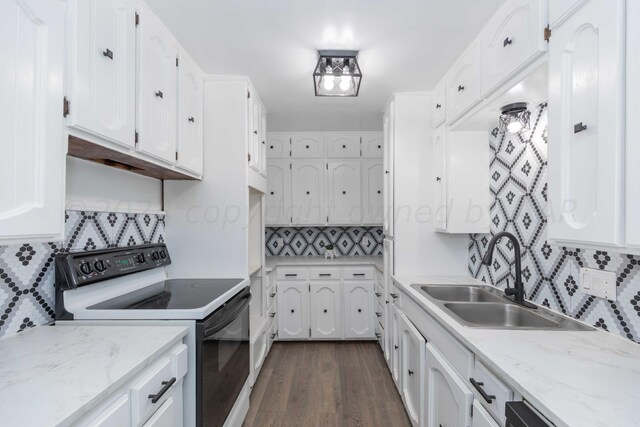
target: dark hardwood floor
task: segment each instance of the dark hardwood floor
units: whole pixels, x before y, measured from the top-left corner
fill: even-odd
[[[252,391],[250,409],[243,426],[391,426],[395,427],[410,426],[409,420],[381,351],[376,342],[275,342]]]

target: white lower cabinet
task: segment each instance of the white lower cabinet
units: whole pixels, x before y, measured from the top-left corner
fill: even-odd
[[[473,406],[473,414],[471,427],[500,427],[491,416],[482,406],[478,401],[474,401]]]
[[[391,373],[395,384],[399,392],[401,391],[401,382],[400,369],[401,359],[400,342],[401,320],[401,315],[395,304],[391,304],[391,325],[390,330],[392,347],[391,348],[392,352],[391,357]]]
[[[340,283],[311,283],[310,288],[311,330],[310,338],[314,339],[338,339],[342,337],[341,318],[341,308]]]
[[[424,386],[423,375],[425,368],[425,339],[410,322],[404,315],[400,315],[400,342],[401,364],[401,396],[410,419],[413,426],[424,426]],[[451,424],[453,427],[459,424]]]
[[[130,402],[128,393],[116,399],[117,400],[95,418],[87,423],[85,427],[119,427],[127,425],[129,423],[131,415]]]
[[[344,333],[344,338],[359,338],[374,337],[375,332],[374,329],[374,286],[373,282],[344,282],[343,289],[344,317],[345,322]]]
[[[287,282],[278,282],[278,333],[280,339],[305,339],[309,337],[309,286],[307,282]]]
[[[144,425],[144,427],[174,427],[177,425],[175,424],[177,413],[181,410],[173,397],[169,397],[165,402]]]
[[[445,359],[431,343],[426,343],[426,373],[424,379],[426,394],[426,406],[425,410],[426,422],[425,427],[448,427],[467,426],[471,425],[471,407],[475,396]]]

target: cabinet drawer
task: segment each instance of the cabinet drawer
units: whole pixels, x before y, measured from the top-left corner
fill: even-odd
[[[159,408],[169,395],[170,390],[166,389],[169,383],[175,383],[177,379],[173,373],[171,361],[169,357],[163,357],[155,363],[139,376],[137,381],[134,382],[131,389],[131,397],[132,425],[137,426]],[[150,395],[158,396],[164,390],[166,390],[162,396],[154,403]]]
[[[369,267],[350,267],[343,269],[343,278],[346,280],[374,280],[374,275],[373,268]]]
[[[118,427],[128,425],[131,417],[130,412],[130,404],[128,393],[120,396],[111,404],[103,410],[98,410],[99,412],[97,416],[93,414],[89,415],[90,420],[81,420],[73,426],[82,427]]]
[[[472,388],[477,398],[488,411],[503,424],[505,423],[505,402],[513,400],[513,391],[502,381],[491,372],[480,362],[476,360],[475,363],[473,376],[469,380]]]
[[[336,135],[327,137],[327,158],[360,158],[360,137],[353,135]]]
[[[384,329],[381,323],[380,322],[376,322],[375,336],[380,346],[383,350],[384,352],[384,348],[385,334]]]
[[[380,304],[379,301],[377,305],[376,303],[376,308],[374,313],[378,322],[384,327],[385,323],[385,313],[384,304]]]
[[[277,280],[304,280],[308,279],[308,270],[305,268],[278,268],[276,275]]]
[[[324,136],[317,134],[310,134],[308,135],[297,135],[291,138],[291,153],[294,158],[324,158]]]
[[[339,280],[341,277],[341,273],[339,268],[331,268],[322,267],[318,268],[310,268],[310,280]]]
[[[172,369],[173,373],[177,380],[179,380],[186,375],[188,368],[188,347],[184,344],[180,344],[172,349],[169,354],[170,356]]]
[[[374,292],[378,304],[384,306],[386,303],[386,299],[385,294],[383,289],[380,285],[376,284]]]

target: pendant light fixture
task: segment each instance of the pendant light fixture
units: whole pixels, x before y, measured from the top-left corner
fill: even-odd
[[[500,125],[499,124],[500,131],[503,135],[507,132],[514,134],[518,134],[522,132],[530,129],[530,112],[527,108],[527,102],[519,102],[517,103],[513,103],[506,105],[501,108]]]
[[[318,62],[313,74],[315,96],[341,97],[353,97],[358,96],[362,74],[357,59],[358,51],[320,50]]]

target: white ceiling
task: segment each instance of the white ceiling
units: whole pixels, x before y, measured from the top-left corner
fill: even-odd
[[[431,90],[456,58],[479,31],[488,18],[503,0],[206,0],[146,0],[181,43],[208,74],[249,75],[268,111],[268,127],[270,131],[324,130],[381,130],[381,113],[392,92]],[[323,98],[314,96],[312,75],[317,59],[317,49],[352,49],[361,51],[358,58],[364,75],[358,98]]]

